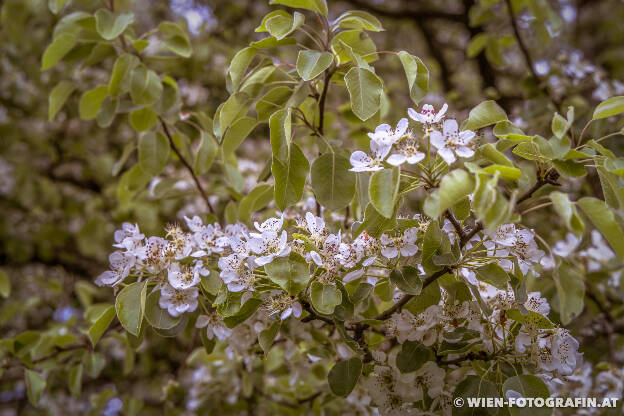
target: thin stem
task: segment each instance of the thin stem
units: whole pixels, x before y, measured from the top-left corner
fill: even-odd
[[[215,212],[210,202],[208,197],[201,184],[192,167],[189,163],[183,156],[175,144],[172,137],[170,133],[167,125],[163,119],[159,117],[160,122],[164,132],[169,142],[171,148],[186,168],[191,175],[195,183],[195,184],[207,206],[210,213],[214,213]]]
[[[541,78],[536,72],[534,66],[534,62],[524,41],[521,35],[516,21],[516,17],[510,0],[506,0],[508,10],[514,34],[529,70],[533,77],[538,81],[540,88],[548,98],[557,110],[559,110],[559,104],[553,97],[547,85],[543,84],[543,80]]]

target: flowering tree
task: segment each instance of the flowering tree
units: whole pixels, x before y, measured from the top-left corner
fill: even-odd
[[[107,365],[101,345],[122,344],[124,369],[131,373],[137,352],[159,348],[164,356],[182,353],[166,339],[184,340],[183,362],[197,368],[190,379],[173,377],[161,386],[168,413],[211,414],[483,414],[456,405],[459,397],[621,397],[623,376],[619,368],[622,325],[608,305],[621,300],[620,278],[624,256],[624,159],[609,147],[609,139],[621,134],[624,96],[611,96],[592,108],[561,96],[545,78],[547,62],[534,63],[523,41],[516,15],[524,5],[491,1],[489,12],[509,12],[514,39],[527,61],[549,122],[513,121],[495,100],[484,100],[464,115],[442,100],[428,104],[430,73],[422,60],[406,51],[379,51],[369,34],[385,30],[371,8],[332,13],[324,0],[272,0],[276,8],[256,23],[263,38],[238,51],[228,64],[225,86],[228,96],[213,112],[185,108],[178,79],[168,73],[171,64],[190,57],[194,50],[185,28],[167,21],[139,32],[138,17],[115,8],[115,1],[93,12],[78,10],[65,14],[64,1],[49,2],[59,19],[40,63],[44,72],[63,62],[69,68],[108,61],[107,72],[85,88],[69,70],[49,94],[49,119],[57,118],[75,90],[79,90],[78,117],[106,129],[128,122],[138,139],[125,148],[113,170],[123,173],[111,195],[125,211],[139,210],[138,200],[148,193],[164,205],[183,201],[178,217],[163,228],[125,221],[114,234],[108,269],[95,277],[95,287],[84,284],[79,292],[86,311],[73,325],[26,331],[1,341],[7,368],[22,366],[29,401],[35,406],[60,377],[77,398],[88,377],[97,378]],[[150,405],[147,397],[124,396],[109,389],[91,397],[91,412],[143,414]],[[606,346],[583,356],[584,333],[573,321],[587,315],[605,336]],[[400,71],[412,105],[396,105],[382,78]],[[561,19],[545,2],[529,2],[532,12],[549,28]],[[495,40],[476,36],[471,41],[472,54],[486,49],[495,62]],[[551,414],[553,409],[511,409],[511,414]],[[9,296],[9,279],[2,273],[0,289]],[[589,176],[598,177],[598,193],[593,188]],[[250,168],[244,153],[260,166]]]

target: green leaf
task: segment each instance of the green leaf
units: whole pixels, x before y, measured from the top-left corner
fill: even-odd
[[[377,32],[383,31],[384,30],[380,21],[374,16],[368,12],[357,10],[352,10],[344,13],[339,16],[334,23],[338,25],[338,27],[345,29],[359,29]]]
[[[67,2],[69,0],[48,0],[48,6],[50,11],[54,14],[58,14],[58,13],[63,7]]]
[[[46,386],[46,379],[39,373],[25,368],[24,372],[27,391],[28,400],[33,406],[37,407]]]
[[[410,92],[410,96],[413,102],[417,104],[424,98],[428,91],[429,77],[429,71],[420,59],[404,51],[401,51],[397,54],[403,66],[407,79]]]
[[[96,117],[96,121],[99,127],[106,128],[110,126],[114,120],[119,106],[119,99],[112,99],[108,96],[103,102],[99,111]]]
[[[440,187],[429,195],[426,199],[424,205],[424,212],[433,219],[438,217],[465,197],[473,192],[475,188],[475,181],[473,176],[461,169],[456,169],[445,175],[440,183]]]
[[[73,49],[77,41],[76,34],[64,32],[58,35],[54,39],[44,52],[42,59],[41,70],[44,71],[52,67]]]
[[[361,30],[347,30],[339,33],[332,39],[332,49],[336,55],[337,63],[342,64],[352,61],[354,56],[359,56],[364,62],[371,62],[377,60],[378,56],[376,53],[376,45],[368,35]],[[368,67],[360,62],[353,62],[366,69]]]
[[[79,110],[80,118],[84,120],[91,120],[96,117],[101,107],[103,102],[108,95],[108,88],[105,84],[85,92],[81,97],[79,104]]]
[[[561,139],[566,133],[570,125],[566,119],[558,113],[556,112],[552,120],[551,125],[551,129],[553,133],[557,138]]]
[[[607,118],[624,112],[624,96],[615,96],[617,97],[612,97],[600,103],[596,108],[593,114],[593,120]]]
[[[163,309],[159,307],[160,291],[153,291],[147,295],[145,303],[145,312],[144,310],[145,317],[149,324],[158,329],[166,330],[174,328],[181,321],[181,317],[172,317],[165,308]]]
[[[411,266],[406,266],[392,270],[390,277],[390,281],[394,284],[401,290],[406,293],[413,295],[419,295],[422,289],[422,283],[417,269]]]
[[[350,95],[351,109],[356,116],[363,121],[368,119],[378,112],[381,106],[381,98],[383,89],[383,85],[381,80],[375,73],[368,69],[357,66],[350,69],[344,77],[345,82]]]
[[[578,163],[571,160],[553,160],[553,163],[557,170],[562,176],[567,177],[584,177],[587,173],[586,169],[583,163]]]
[[[283,5],[289,7],[295,8],[299,8],[313,11],[318,13],[322,15],[327,15],[328,11],[326,1],[324,0],[271,0],[269,4],[274,5]]]
[[[0,269],[0,296],[4,298],[8,298],[10,296],[11,292],[11,283],[8,275],[4,270]]]
[[[347,397],[355,387],[356,385],[362,370],[362,362],[359,358],[355,357],[350,359],[336,363],[331,369],[328,374],[328,380],[329,386],[333,394],[342,397]]]
[[[348,158],[333,152],[320,155],[314,162],[311,167],[311,185],[317,199],[321,205],[330,210],[338,210],[344,208],[349,205],[355,194],[356,174],[349,171],[351,165]]]
[[[577,205],[581,207],[582,211],[587,215],[592,223],[605,238],[609,244],[613,249],[620,260],[624,259],[624,233],[616,221],[614,212],[601,200],[591,197],[585,197],[577,201]]]
[[[140,63],[136,56],[129,54],[124,54],[118,57],[114,65],[112,74],[108,86],[108,92],[111,97],[118,97],[127,91],[129,87],[131,71]]]
[[[467,48],[466,53],[469,58],[473,58],[480,54],[484,50],[488,43],[490,38],[488,34],[482,32],[477,34],[471,39]]]
[[[519,393],[522,397],[541,398],[545,399],[551,397],[550,391],[543,381],[537,376],[525,374],[512,377],[507,379],[502,386],[503,391],[506,395],[509,390],[512,390]],[[511,416],[547,416],[552,414],[552,409],[547,407],[529,407],[531,406],[524,407],[512,406],[508,408]]]
[[[139,164],[142,170],[148,174],[154,176],[160,174],[164,168],[169,158],[170,148],[167,138],[161,133],[148,132],[139,139],[138,152],[139,150]]]
[[[391,218],[394,214],[395,206],[398,200],[400,180],[399,179],[400,170],[396,167],[390,169],[386,169],[373,173],[370,180],[369,187],[369,195],[371,203],[380,214],[387,218]]]
[[[192,47],[187,34],[179,25],[171,22],[161,22],[158,27],[159,32],[163,34],[162,42],[167,49],[175,54],[188,59],[192,53]]]
[[[232,124],[227,130],[224,136],[222,146],[224,155],[232,155],[235,151],[254,129],[257,125],[257,121],[251,117],[242,117]]]
[[[238,208],[238,217],[239,221],[244,222],[250,221],[249,220],[251,213],[255,212],[263,208],[273,200],[273,186],[269,184],[262,184],[257,186],[244,197],[240,202]]]
[[[94,347],[107,329],[112,321],[115,317],[115,307],[111,305],[104,309],[101,313],[93,322],[90,328],[88,329],[87,334],[92,345]]]
[[[275,181],[275,202],[279,209],[283,210],[299,201],[303,194],[303,190],[309,170],[309,162],[297,144],[291,144],[287,162],[285,163],[274,157],[271,168]]]
[[[506,120],[507,120],[507,116],[505,112],[495,101],[489,100],[481,103],[470,111],[468,119],[463,127],[464,130],[474,130]]]
[[[468,375],[465,379],[460,382],[453,393],[453,399],[461,398],[464,400],[460,403],[466,403],[467,399],[478,398],[496,398],[501,397],[495,384],[484,378],[474,375]],[[499,409],[494,408],[471,407],[466,404],[453,408],[453,416],[483,416],[488,415],[493,416],[497,414]]]
[[[136,105],[147,106],[156,103],[160,98],[163,92],[163,87],[160,79],[154,71],[148,70],[145,66],[141,65],[133,70],[130,85],[130,92],[132,100]]]
[[[559,312],[561,321],[563,325],[567,325],[583,311],[584,305],[585,286],[583,273],[576,268],[565,263],[553,270],[553,277],[559,300]]]
[[[517,155],[525,159],[530,160],[538,160],[542,157],[537,146],[534,142],[521,142],[514,148],[512,152]]]
[[[296,65],[297,72],[304,81],[309,81],[315,78],[328,68],[329,68],[334,59],[333,53],[313,50],[303,50],[299,52]]]
[[[233,328],[248,319],[259,307],[262,303],[262,300],[257,298],[250,298],[244,303],[236,313],[228,316],[224,317],[223,321],[225,325],[229,328]]]
[[[522,171],[517,168],[503,165],[499,165],[495,164],[496,165],[491,165],[481,169],[481,171],[489,174],[493,174],[497,172],[499,173],[500,177],[509,180],[519,180],[522,176]]]
[[[208,171],[211,167],[217,153],[218,147],[215,138],[209,133],[205,131],[201,131],[201,140],[195,156],[193,168],[197,175],[202,175]]]
[[[75,84],[69,81],[64,80],[59,82],[51,92],[49,96],[49,103],[48,120],[52,121],[63,106],[69,97],[76,88]]]
[[[68,379],[68,387],[72,396],[75,398],[79,398],[81,394],[82,386],[82,380],[84,365],[81,363],[74,366],[70,371]]]
[[[283,162],[287,161],[289,157],[289,152],[291,141],[292,130],[291,129],[291,114],[290,109],[282,109],[284,110],[279,110],[273,113],[269,120],[270,134],[270,139],[273,157]]]
[[[488,143],[479,148],[479,155],[492,162],[498,165],[502,165],[512,167],[514,166],[512,162],[500,151],[491,143]]]
[[[281,324],[282,323],[279,321],[273,323],[270,327],[263,330],[258,334],[258,338],[259,344],[263,350],[265,355],[271,347],[279,331]]]
[[[99,35],[106,40],[113,40],[123,33],[126,28],[134,21],[134,15],[131,13],[116,15],[107,9],[100,9],[95,13],[96,29]]]
[[[407,373],[416,371],[424,364],[428,361],[435,361],[435,356],[431,350],[418,342],[406,340],[401,346],[401,350],[396,357],[396,363],[397,367],[401,373]]]
[[[495,263],[489,263],[474,270],[476,277],[479,280],[490,284],[502,290],[506,290],[508,286],[509,277],[506,271]]]
[[[123,288],[117,296],[116,300],[115,309],[119,320],[125,330],[135,336],[139,336],[144,314],[144,307],[146,300],[146,291],[143,290],[145,286],[146,281],[133,283]]]
[[[284,290],[293,296],[299,294],[301,290],[305,289],[310,278],[309,266],[299,254],[292,252],[289,257],[280,257],[275,259],[270,263],[264,266],[268,279],[277,284]]]
[[[384,231],[392,229],[396,224],[395,218],[387,218],[378,213],[377,211],[371,203],[369,203],[366,208],[364,216],[364,220],[357,229],[355,233],[354,238],[361,234],[365,230],[372,238],[379,238]]]
[[[584,229],[584,224],[578,215],[576,207],[569,199],[568,195],[561,192],[555,191],[550,193],[550,198],[553,203],[553,207],[557,213],[564,221],[568,229],[575,233],[579,238],[582,234]]]
[[[140,132],[148,130],[152,128],[158,122],[158,117],[156,113],[149,107],[144,107],[130,112],[129,117],[129,121],[131,125],[136,131]]]
[[[311,298],[312,304],[316,310],[322,314],[329,315],[333,313],[336,306],[342,304],[342,295],[339,289],[333,285],[326,285],[316,281],[311,284]]]
[[[284,40],[289,35],[304,24],[304,15],[296,11],[293,16],[286,13],[281,13],[273,15],[267,19],[264,23],[267,31],[278,41]]]
[[[257,48],[247,47],[236,53],[231,62],[228,71],[228,81],[231,83],[232,91],[238,91],[247,70],[254,57],[258,54]]]
[[[256,113],[259,121],[266,121],[276,111],[282,109],[282,107],[288,100],[292,94],[293,90],[291,88],[284,86],[279,86],[268,91],[255,105]]]
[[[435,220],[430,222],[423,238],[422,255],[421,263],[425,270],[429,272],[437,271],[441,268],[433,263],[433,258],[442,244],[442,234],[438,222]]]

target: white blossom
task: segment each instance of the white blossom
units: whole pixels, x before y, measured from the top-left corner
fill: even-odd
[[[436,112],[433,106],[429,104],[424,104],[419,113],[410,107],[408,110],[408,114],[411,119],[418,122],[425,124],[431,124],[440,122],[443,118],[449,106],[445,103],[440,110]]]
[[[447,119],[443,125],[443,131],[434,130],[430,136],[430,142],[437,150],[441,158],[449,165],[456,161],[455,155],[465,158],[473,157],[474,151],[469,147],[470,143],[475,136],[474,132],[470,130],[459,132],[457,121],[452,119]]]

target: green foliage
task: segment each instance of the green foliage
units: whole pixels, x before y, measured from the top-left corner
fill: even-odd
[[[358,358],[352,358],[347,360],[339,362],[333,366],[328,375],[328,380],[331,391],[338,396],[344,397],[348,396],[354,388],[362,371],[362,361]]]
[[[349,171],[351,164],[347,158],[332,151],[319,156],[312,164],[310,173],[311,185],[317,199],[322,206],[331,210],[337,210],[346,207],[351,201],[355,195],[356,175]]]
[[[383,89],[383,84],[380,78],[373,72],[370,69],[357,66],[352,68],[345,74],[344,78],[351,100],[351,108],[355,115],[363,121],[367,120],[379,111],[381,104],[381,100]]]
[[[395,206],[398,200],[399,194],[399,169],[394,168],[392,169],[386,169],[374,173],[371,177],[369,185],[369,196],[371,203],[378,213],[387,218],[393,217],[395,210]]]

